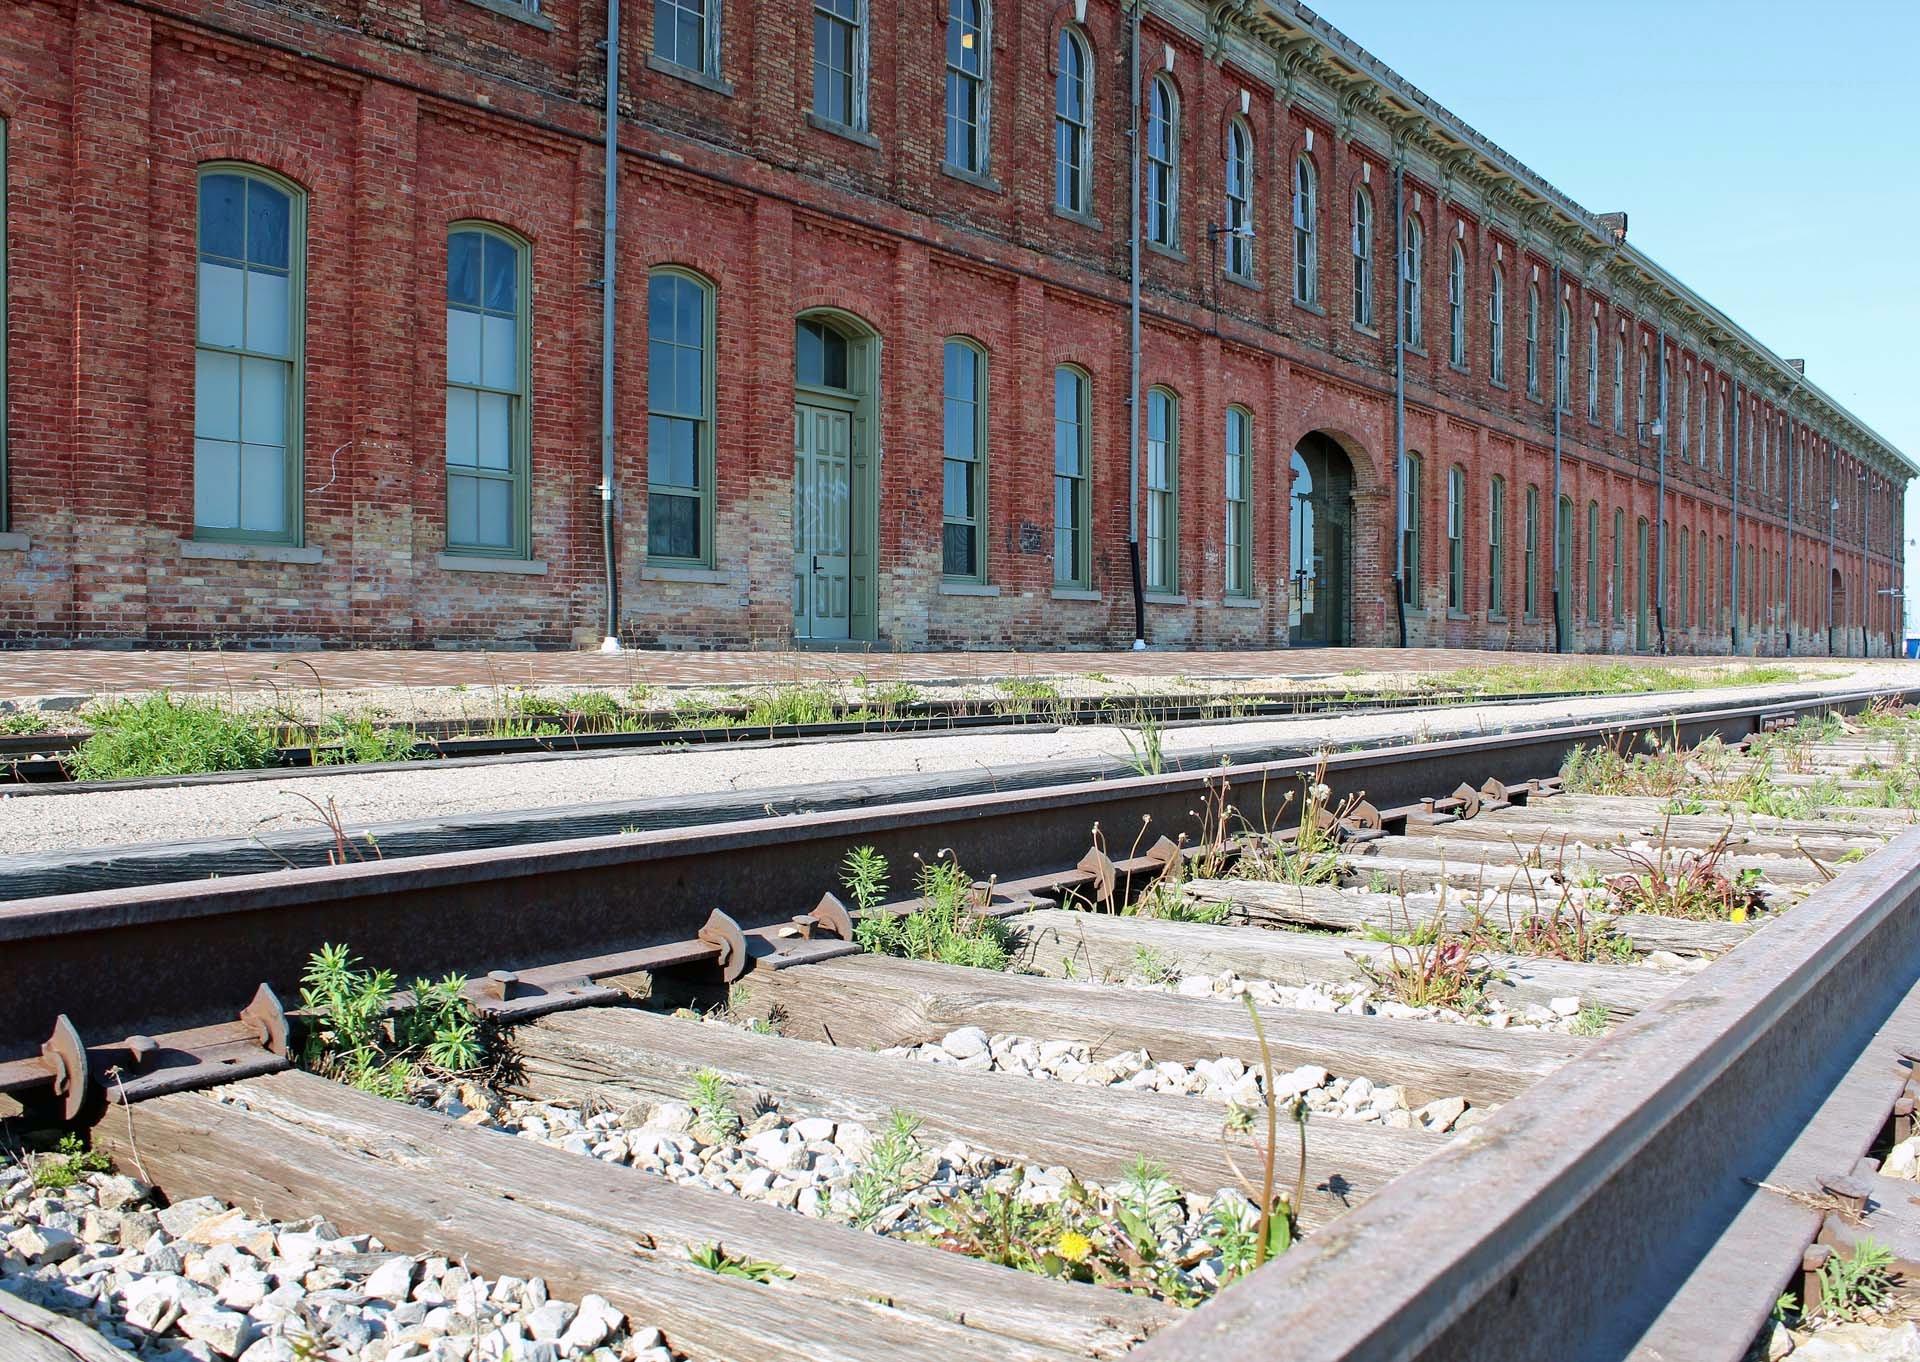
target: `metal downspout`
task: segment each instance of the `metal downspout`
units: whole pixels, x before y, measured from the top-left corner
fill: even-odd
[[[614,411],[618,168],[619,145],[618,88],[620,61],[620,0],[607,0],[605,124],[604,215],[602,279],[601,470],[600,494],[606,605],[602,652],[620,651],[617,565],[615,551],[614,455]]]
[[[1141,278],[1142,200],[1140,128],[1141,98],[1141,23],[1144,0],[1135,0],[1129,10],[1130,34],[1130,116],[1128,128],[1131,196],[1130,200],[1129,331],[1130,385],[1127,403],[1129,420],[1128,549],[1135,623],[1134,650],[1145,650],[1144,599],[1139,540],[1140,433],[1141,418]]]
[[[1730,652],[1736,655],[1740,652],[1741,644],[1739,625],[1739,583],[1738,566],[1740,539],[1739,495],[1741,466],[1740,421],[1740,382],[1737,375],[1732,379],[1732,405],[1731,426],[1733,442],[1733,454],[1731,466],[1731,542],[1732,550],[1729,560],[1731,576]]]
[[[1565,652],[1565,641],[1562,628],[1559,507],[1561,498],[1564,400],[1558,389],[1558,358],[1556,354],[1556,389],[1553,413],[1551,548],[1552,600],[1554,653]],[[1561,305],[1561,263],[1557,255],[1553,267],[1552,291],[1556,309]],[[1567,345],[1571,345],[1571,318]],[[1571,357],[1569,352],[1569,387]],[[1556,326],[1559,313],[1555,310]]]
[[[1654,611],[1658,639],[1657,653],[1667,653],[1664,614],[1666,572],[1665,533],[1664,529],[1668,442],[1669,370],[1665,345],[1665,333],[1663,327],[1658,334],[1659,356],[1659,417],[1660,435],[1657,443],[1658,461],[1654,556],[1656,561]]]
[[[1837,509],[1837,456],[1829,448],[1827,488],[1827,570],[1823,586],[1827,602],[1827,651],[1830,656],[1834,651],[1834,635],[1837,623],[1834,615],[1831,585],[1834,570],[1835,542],[1835,513]]]
[[[1795,627],[1796,619],[1794,583],[1796,563],[1794,550],[1795,508],[1800,474],[1797,453],[1797,442],[1792,437],[1792,425],[1790,410],[1787,417],[1788,443],[1787,457],[1788,467],[1788,481],[1785,526],[1785,550],[1787,561],[1786,596],[1786,656],[1793,656],[1795,648]],[[1792,393],[1787,401],[1791,403]]]
[[[1395,371],[1394,420],[1396,460],[1393,479],[1395,511],[1395,597],[1399,647],[1408,647],[1407,623],[1405,489],[1402,483],[1406,469],[1405,362],[1406,315],[1404,175],[1403,165],[1396,159],[1393,189],[1395,227],[1393,277],[1394,281],[1395,313],[1394,366]]]

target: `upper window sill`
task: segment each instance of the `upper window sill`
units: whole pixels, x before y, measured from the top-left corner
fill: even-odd
[[[1149,590],[1143,593],[1144,604],[1170,606],[1185,606],[1190,603],[1188,597],[1184,593],[1174,592],[1163,592]]]
[[[276,544],[261,544],[187,539],[178,541],[178,555],[183,559],[298,565],[318,564],[324,561],[322,550],[317,547]]]
[[[30,547],[29,535],[21,532],[0,532],[0,551],[17,552],[27,551]]]
[[[938,593],[945,596],[964,597],[998,597],[1001,593],[1000,586],[979,582],[942,580],[939,585]]]
[[[443,553],[436,555],[436,566],[445,571],[523,575],[545,575],[548,571],[546,562],[536,560]]]
[[[1236,273],[1231,271],[1223,271],[1223,278],[1227,282],[1246,289],[1257,292],[1265,292],[1265,285],[1252,275]]]
[[[1188,257],[1179,247],[1165,244],[1151,239],[1143,239],[1143,244],[1148,250],[1182,264],[1188,263]]]
[[[1056,585],[1051,590],[1051,599],[1062,601],[1073,601],[1096,602],[1103,600],[1102,592],[1091,589],[1060,585]]]
[[[1489,378],[1489,385],[1494,388],[1503,391],[1509,391],[1508,384],[1502,380],[1497,378]]]
[[[1063,207],[1056,202],[1051,207],[1051,211],[1054,216],[1076,224],[1096,232],[1104,232],[1104,224],[1098,217]]]
[[[1376,340],[1381,339],[1381,332],[1372,325],[1356,321],[1352,325],[1354,330]]]
[[[730,572],[694,565],[648,564],[642,568],[640,575],[642,581],[693,583],[698,584],[730,584],[734,578]]]
[[[880,141],[874,134],[847,124],[840,123],[809,112],[806,117],[808,125],[817,130],[875,150],[880,149]]]
[[[1258,598],[1246,596],[1228,595],[1223,597],[1220,603],[1223,608],[1236,609],[1261,609],[1264,603]]]
[[[1301,299],[1296,296],[1291,299],[1292,305],[1296,308],[1302,310],[1319,317],[1326,317],[1326,309],[1314,301]]]
[[[1449,360],[1449,367],[1452,371],[1464,376],[1470,375],[1470,368],[1464,363]]]
[[[727,97],[733,97],[734,85],[722,77],[663,58],[650,52],[646,61],[647,69]]]
[[[987,192],[998,194],[1003,193],[1003,188],[999,181],[990,174],[969,170],[951,163],[943,162],[940,168],[943,175],[970,185]]]
[[[466,0],[471,4],[505,18],[520,22],[549,33],[554,31],[554,25],[552,21],[536,11],[513,0]]]

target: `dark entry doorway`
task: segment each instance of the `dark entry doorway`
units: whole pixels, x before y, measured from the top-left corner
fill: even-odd
[[[1349,458],[1332,439],[1316,431],[1303,438],[1292,454],[1293,487],[1290,504],[1289,641],[1294,646],[1342,646],[1351,642],[1353,471]]]

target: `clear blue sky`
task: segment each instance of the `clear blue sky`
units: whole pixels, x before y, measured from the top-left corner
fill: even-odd
[[[1782,357],[1806,359],[1808,377],[1913,460],[1920,463],[1920,350],[1912,340],[1920,319],[1920,87],[1912,71],[1920,46],[1920,3],[1910,0],[1846,0],[1790,5],[1774,0],[1624,0],[1598,7],[1534,0],[1320,0],[1311,8],[1590,211],[1627,210],[1631,241]],[[1910,620],[1920,613],[1920,563],[1909,549]],[[1908,538],[1920,534],[1920,479],[1908,496]]]

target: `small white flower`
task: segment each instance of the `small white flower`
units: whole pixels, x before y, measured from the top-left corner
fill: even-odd
[[[1311,797],[1316,801],[1325,801],[1330,795],[1330,787],[1323,783],[1316,783],[1311,788]]]

